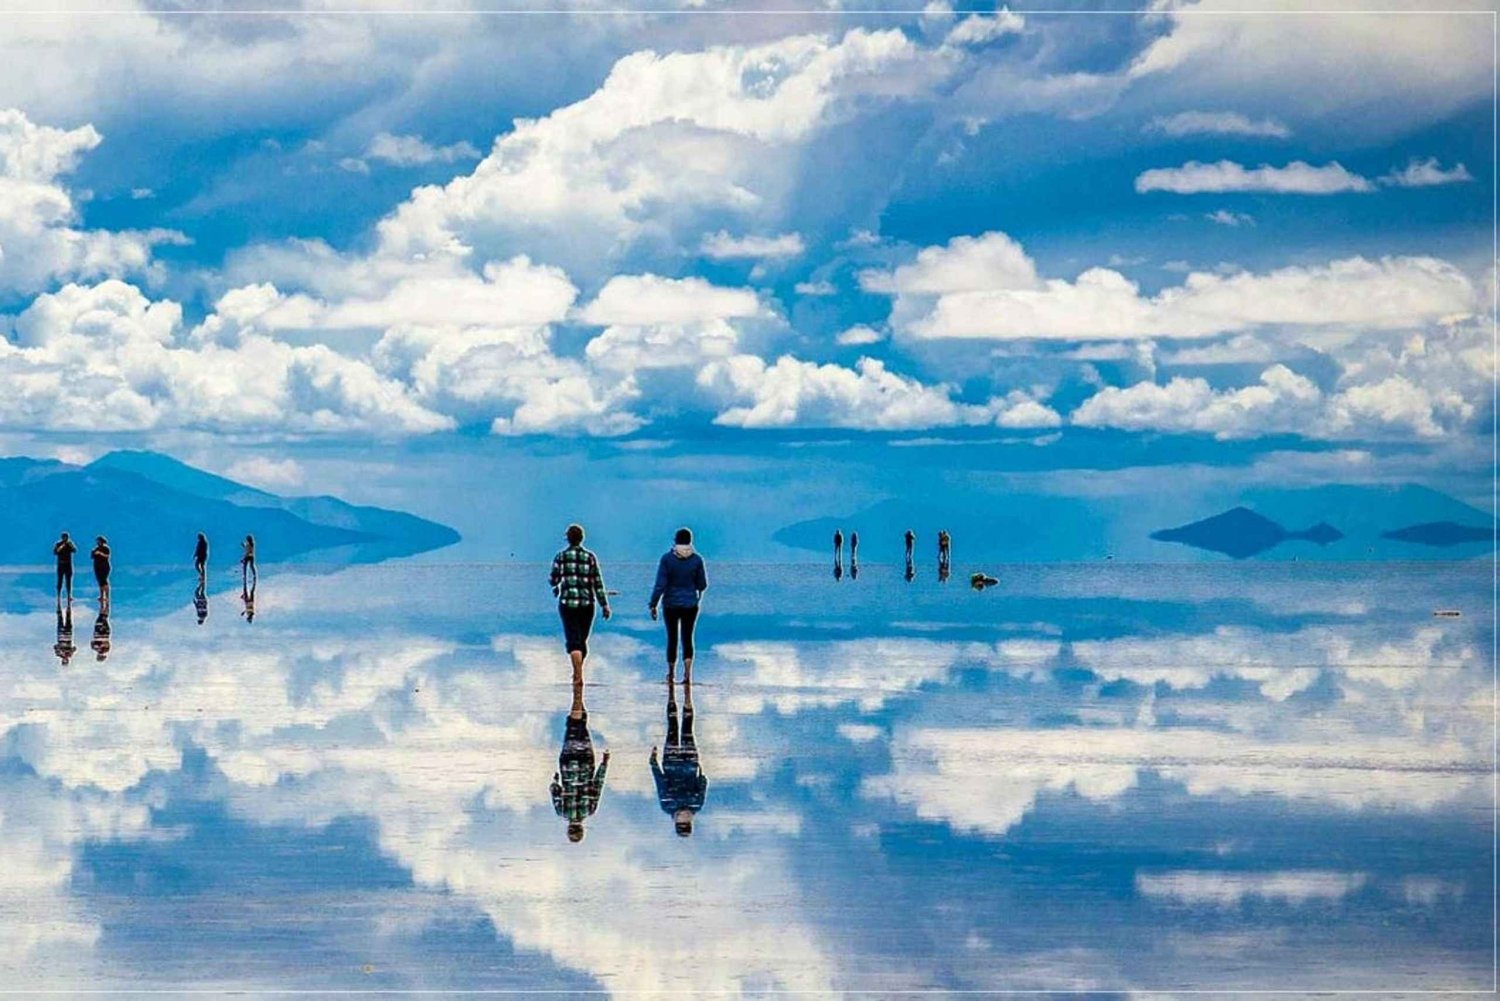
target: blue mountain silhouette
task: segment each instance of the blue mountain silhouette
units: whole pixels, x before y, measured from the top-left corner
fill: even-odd
[[[0,535],[0,564],[34,564],[50,562],[50,546],[62,529],[72,533],[85,551],[95,535],[108,536],[118,564],[190,564],[197,531],[207,532],[213,547],[213,563],[232,562],[244,535],[255,534],[260,555],[265,562],[316,557],[328,562],[366,562],[424,551],[457,542],[460,536],[450,528],[401,512],[348,504],[331,497],[285,498],[199,470],[164,455],[148,452],[115,452],[85,466],[25,458],[0,459],[0,506],[9,513]]]
[[[1161,541],[1178,542],[1198,548],[1222,553],[1236,559],[1242,559],[1259,554],[1289,540],[1302,540],[1325,546],[1344,537],[1342,532],[1323,521],[1303,531],[1290,531],[1278,523],[1245,507],[1236,507],[1221,514],[1186,525],[1151,533],[1151,538]]]

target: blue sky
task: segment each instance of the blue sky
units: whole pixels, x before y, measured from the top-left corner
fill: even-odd
[[[574,11],[543,15],[367,13],[7,15],[0,61],[0,436],[5,452],[85,458],[121,444],[150,445],[278,489],[326,490],[434,511],[433,477],[564,453],[584,458],[644,441],[703,442],[704,469],[771,468],[789,441],[843,436],[859,460],[918,471],[891,439],[1033,442],[1037,474],[1179,465],[1188,484],[1212,466],[1254,471],[1247,480],[1420,480],[1475,500],[1489,494],[1492,354],[1492,20],[1484,14],[1234,14],[1210,1],[1169,13],[1059,14],[995,11],[749,13],[733,6],[668,13]]]

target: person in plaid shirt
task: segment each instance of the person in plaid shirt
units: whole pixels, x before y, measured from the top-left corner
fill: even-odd
[[[576,843],[584,839],[584,821],[595,813],[602,795],[610,754],[606,748],[596,769],[594,748],[588,725],[587,712],[583,702],[583,682],[576,676],[573,685],[573,702],[566,721],[563,747],[559,757],[559,766],[553,777],[550,790],[555,812],[567,821],[567,835],[570,842]]]
[[[606,621],[612,616],[597,557],[582,546],[585,532],[579,524],[572,524],[566,529],[567,547],[556,554],[551,568],[550,581],[553,592],[559,599],[559,612],[563,625],[566,649],[571,659],[575,683],[581,683],[584,661],[588,653],[587,641],[592,627],[596,600]]]

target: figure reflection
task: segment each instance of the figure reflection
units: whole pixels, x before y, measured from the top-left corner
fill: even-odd
[[[59,600],[56,611],[56,640],[53,650],[63,666],[68,665],[77,648],[73,638],[72,601],[65,604]]]
[[[904,577],[907,582],[914,581],[916,574],[915,565],[909,553],[905,563],[905,570]]]
[[[93,627],[93,638],[91,642],[91,648],[95,653],[97,661],[101,662],[105,661],[111,649],[111,627],[109,619],[109,610],[106,606],[101,608]]]
[[[664,750],[659,761],[657,747],[652,747],[650,761],[661,809],[673,818],[675,831],[681,838],[692,835],[694,816],[704,805],[708,781],[701,768],[693,732],[694,714],[691,692],[691,680],[683,681],[683,701],[680,725],[674,683],[668,682],[667,730]]]
[[[195,588],[193,601],[198,625],[202,625],[208,616],[208,602],[204,579],[200,577]]]
[[[254,622],[255,612],[255,598],[258,581],[253,579],[246,585],[242,583],[242,591],[241,598],[243,605],[241,616],[249,623]],[[206,598],[203,613],[206,618]]]
[[[559,758],[559,769],[554,774],[551,786],[551,796],[556,813],[567,820],[567,835],[570,842],[579,842],[585,837],[584,821],[596,812],[602,794],[610,753],[605,749],[596,771],[594,749],[584,704],[582,678],[574,676],[572,705],[567,716],[563,745]]]

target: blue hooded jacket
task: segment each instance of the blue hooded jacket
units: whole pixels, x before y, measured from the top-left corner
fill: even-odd
[[[660,601],[668,608],[690,608],[698,606],[700,593],[708,588],[704,561],[700,555],[690,550],[687,556],[679,555],[678,546],[661,557],[649,605],[654,608]]]

